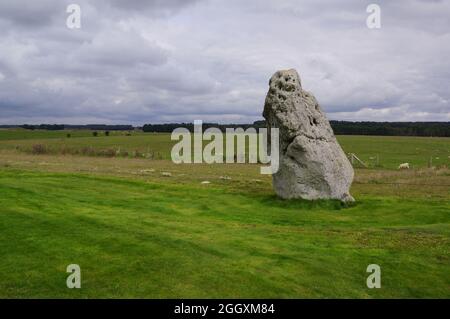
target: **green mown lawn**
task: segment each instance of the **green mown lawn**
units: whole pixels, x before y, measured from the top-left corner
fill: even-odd
[[[439,297],[450,297],[450,259],[449,255],[450,221],[450,202],[445,199],[400,199],[395,197],[359,195],[357,205],[343,208],[340,203],[331,201],[315,202],[278,200],[270,193],[235,192],[219,185],[206,187],[196,184],[182,185],[76,174],[36,172],[2,169],[0,175],[0,297],[143,297],[147,298],[204,297],[223,298],[246,297],[305,298],[318,297]],[[79,264],[82,272],[82,289],[66,289],[66,266],[73,263]],[[382,289],[366,288],[366,267],[373,263],[381,265]]]

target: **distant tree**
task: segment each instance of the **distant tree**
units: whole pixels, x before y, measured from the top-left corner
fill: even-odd
[[[66,136],[68,137],[66,138],[71,138],[71,134],[69,133],[68,132]]]
[[[255,121],[253,124],[254,127],[257,128],[262,128],[266,127],[266,121],[264,120],[258,120],[260,121]]]
[[[26,124],[21,126],[23,128],[33,130],[37,129],[46,130],[64,130],[65,126],[64,125],[54,124],[49,124],[31,125]]]
[[[109,136],[110,134],[110,132],[109,131],[105,131],[105,136]]]
[[[95,132],[92,132],[93,136],[96,137],[98,136],[98,132],[97,131],[93,131]]]

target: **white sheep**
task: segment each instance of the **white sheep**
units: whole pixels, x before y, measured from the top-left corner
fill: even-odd
[[[398,169],[410,169],[409,163],[403,163],[399,165]]]

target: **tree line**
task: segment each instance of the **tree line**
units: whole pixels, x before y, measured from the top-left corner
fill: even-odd
[[[359,122],[341,121],[332,120],[330,123],[335,134],[340,135],[367,135],[390,136],[425,136],[450,137],[450,122],[377,122],[363,121]],[[6,125],[0,126],[4,128],[21,127],[25,129],[36,130],[36,129],[45,130],[83,129],[103,131],[130,131],[136,129],[141,129],[146,132],[171,133],[175,128],[183,127],[192,132],[194,127],[193,123],[167,123],[163,124],[146,124],[142,127],[134,127],[131,125],[114,125],[98,124],[78,125],[56,124],[46,124],[32,125],[26,124],[18,126],[10,125]],[[208,123],[203,123],[203,129],[205,130],[211,127],[215,127],[225,132],[226,128],[239,128],[247,129],[251,127],[258,128],[266,127],[265,120],[256,121],[251,124],[230,124]]]
[[[332,120],[330,123],[335,134],[340,135],[367,135],[390,136],[427,136],[450,137],[450,122],[372,122],[366,121],[362,122],[336,121]],[[192,132],[194,127],[193,123],[167,123],[165,124],[145,124],[142,128],[144,132],[148,132],[171,133],[175,128],[183,127]],[[259,128],[266,127],[265,121],[256,121],[251,124],[229,124],[207,123],[203,123],[203,130],[212,127],[218,128],[225,133],[225,128],[235,128],[239,127],[246,129],[250,127]]]
[[[34,130],[59,130],[70,129],[74,130],[79,129],[93,130],[106,131],[127,131],[134,130],[134,127],[131,125],[116,125],[96,124],[78,125],[56,124],[45,124],[33,125],[26,124],[19,126],[25,129]]]
[[[367,135],[390,136],[425,136],[450,137],[450,122],[367,122],[331,121],[331,125],[336,135]]]

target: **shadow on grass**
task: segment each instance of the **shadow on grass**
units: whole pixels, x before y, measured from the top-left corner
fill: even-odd
[[[258,200],[260,203],[268,206],[280,208],[310,210],[339,210],[347,208],[354,207],[359,204],[357,202],[349,203],[345,203],[338,200],[329,199],[329,200],[322,199],[320,200],[292,199],[282,199],[274,194],[267,196],[259,196]]]

